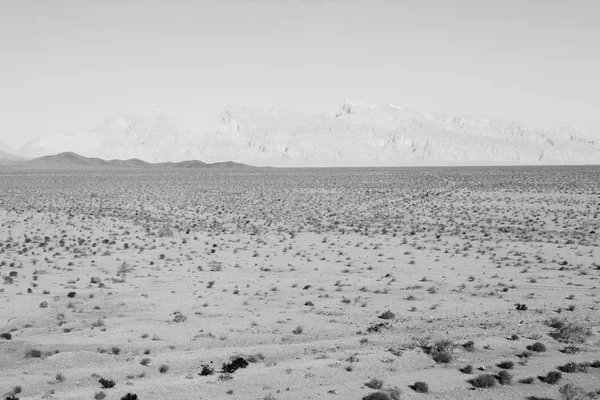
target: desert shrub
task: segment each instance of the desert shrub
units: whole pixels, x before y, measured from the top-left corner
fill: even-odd
[[[162,374],[167,373],[169,370],[170,369],[168,365],[164,364],[163,363],[160,367],[159,365],[158,371]]]
[[[369,387],[367,388],[375,389],[377,390],[382,388],[384,383],[383,380],[382,380],[374,378],[370,380],[371,381],[365,383],[365,386]]]
[[[187,317],[180,312],[175,312],[174,315],[173,322],[177,323],[181,323],[187,321]]]
[[[203,364],[201,367],[201,370],[200,375],[205,376],[212,375],[214,372],[214,368],[207,364]]]
[[[592,399],[592,397],[588,397],[588,395],[585,390],[572,384],[567,384],[559,388],[559,392],[563,400],[577,400]]]
[[[586,341],[591,334],[591,329],[583,325],[575,323],[570,323],[563,325],[550,335],[557,340],[562,342],[573,343],[582,343]]]
[[[121,397],[121,400],[138,400],[138,396],[136,394],[130,393],[128,392],[125,396]]]
[[[473,372],[473,367],[470,365],[468,365],[464,367],[459,369],[460,372],[467,374],[472,374]]]
[[[388,311],[383,312],[382,314],[378,316],[378,318],[383,319],[393,319],[395,316],[396,315],[392,312],[388,310]]]
[[[28,358],[41,358],[42,356],[42,351],[37,349],[30,349],[25,353],[25,357]]]
[[[468,341],[461,346],[465,349],[465,350],[469,352],[473,352],[475,350],[474,346],[474,342],[471,340],[472,341]]]
[[[149,365],[151,361],[150,358],[143,358],[140,362],[140,364],[144,366],[148,366]]]
[[[528,378],[524,378],[518,381],[521,383],[526,384],[531,384],[535,382],[535,378],[533,377],[526,377]]]
[[[440,340],[435,343],[428,351],[431,356],[435,362],[440,363],[448,363],[452,362],[453,358],[452,352],[454,347],[454,342],[447,340]]]
[[[76,292],[72,291],[68,293],[67,296],[69,298],[74,298],[76,296]]]
[[[528,346],[527,345],[527,349],[534,352],[545,352],[547,349],[545,345],[542,343],[540,342],[536,342],[532,344]]]
[[[119,347],[113,346],[111,349],[112,354],[117,355],[119,355],[121,351],[121,349]]]
[[[375,392],[370,394],[363,397],[362,400],[392,400],[388,393],[381,391],[377,392]]]
[[[6,340],[10,340],[12,339],[12,335],[9,333],[8,332],[0,334],[0,338],[2,338]]]
[[[6,400],[20,400],[19,398],[13,395],[6,397]]]
[[[248,365],[248,361],[241,357],[239,357],[235,359],[230,363],[224,363],[222,367],[222,371],[226,373],[233,373],[238,369],[242,368],[246,368]]]
[[[61,373],[57,373],[55,377],[55,381],[60,383],[65,382],[66,378]]]
[[[579,371],[578,364],[572,361],[561,366],[557,367],[558,370],[567,373],[573,373]]]
[[[104,378],[101,378],[100,377],[99,382],[104,389],[112,388],[116,385],[115,384],[114,380],[108,380]]]
[[[411,387],[415,392],[420,393],[428,393],[429,390],[428,385],[426,382],[420,381],[416,381]]]
[[[496,380],[494,376],[490,374],[486,374],[482,375],[479,375],[479,376],[468,381],[472,386],[479,388],[487,388],[494,387],[496,383]]]
[[[94,399],[97,400],[102,400],[106,397],[106,393],[101,391],[94,393]]]
[[[600,360],[597,360],[593,361],[590,365],[591,367],[596,368],[600,368]]]
[[[566,325],[565,321],[561,319],[554,317],[547,321],[546,320],[546,325],[552,328],[556,329],[560,329]]]
[[[551,371],[544,377],[540,377],[540,380],[545,383],[551,384],[555,384],[562,379],[562,375],[561,372],[555,371]]]
[[[529,396],[525,399],[530,400],[554,400],[556,399],[545,397],[533,396]]]
[[[497,367],[504,369],[512,369],[514,366],[514,362],[510,361],[504,361],[496,365],[499,366]]]
[[[497,375],[498,382],[502,385],[510,385],[512,381],[512,376],[508,371],[504,370],[501,370]]]
[[[303,328],[302,326],[298,326],[291,332],[297,335],[301,334],[303,332]]]
[[[400,400],[402,392],[398,387],[389,387],[384,390],[386,391],[391,398],[393,400]]]
[[[567,354],[575,354],[580,352],[581,350],[579,347],[571,345],[570,345],[558,350],[562,353]]]

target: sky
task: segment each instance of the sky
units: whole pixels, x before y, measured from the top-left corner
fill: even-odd
[[[600,0],[365,0],[185,0],[0,0],[0,139],[15,148],[34,138],[57,132],[75,132],[91,129],[115,115],[158,108],[198,128],[208,127],[227,104],[261,107],[273,106],[301,112],[328,113],[340,107],[347,98],[371,104],[393,104],[456,115],[477,115],[512,120],[536,127],[550,127],[565,121],[599,126],[600,93]]]

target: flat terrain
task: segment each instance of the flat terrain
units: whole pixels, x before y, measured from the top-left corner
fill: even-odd
[[[231,171],[223,170],[171,171],[118,170],[52,171],[0,170],[0,365],[0,396],[27,399],[120,399],[129,392],[141,399],[360,399],[379,390],[396,399],[584,399],[565,395],[566,391],[595,392],[600,385],[600,330],[600,167],[432,168]],[[469,380],[490,373],[492,388],[477,388]],[[220,370],[238,356],[249,364],[229,373]],[[553,384],[543,377],[561,367],[561,379]],[[419,381],[427,383],[428,393],[419,393],[410,386]],[[115,381],[114,387],[103,389],[99,378]]]

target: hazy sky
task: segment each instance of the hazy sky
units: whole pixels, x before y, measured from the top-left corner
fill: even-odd
[[[330,112],[349,98],[368,103],[391,103],[459,115],[472,114],[522,121],[535,126],[550,126],[565,120],[598,125],[600,103],[600,1],[594,0],[423,0],[407,1],[309,0],[219,1],[189,0],[0,0],[0,139],[16,147],[33,138],[57,131],[69,132],[93,128],[114,114],[143,111],[147,107],[158,107],[197,127],[217,116],[224,105],[275,106],[299,111]]]

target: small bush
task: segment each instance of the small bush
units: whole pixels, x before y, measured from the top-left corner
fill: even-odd
[[[163,363],[160,367],[159,365],[158,371],[162,374],[167,373],[169,370],[170,369],[168,365],[164,364]]]
[[[563,320],[555,317],[551,319],[547,321],[546,320],[546,325],[547,325],[552,328],[556,329],[560,329],[565,326],[566,322]]]
[[[573,343],[584,343],[588,338],[591,334],[591,329],[587,327],[580,324],[573,323],[569,323],[561,327],[550,335],[557,340],[562,342]]]
[[[301,334],[303,332],[303,328],[302,326],[298,326],[291,332],[297,335]]]
[[[578,371],[579,370],[578,365],[577,363],[571,361],[561,366],[557,367],[558,370],[567,373],[574,373]]]
[[[367,388],[375,389],[377,390],[382,388],[384,383],[383,380],[381,380],[373,378],[368,382],[365,383],[365,386],[369,387]]]
[[[201,367],[201,371],[199,374],[203,376],[205,376],[212,375],[214,372],[214,368],[207,364],[203,364]]]
[[[487,388],[494,387],[496,384],[496,380],[494,376],[490,374],[483,374],[485,375],[480,375],[476,378],[469,380],[468,382],[475,387],[480,388]]]
[[[562,379],[562,375],[561,372],[555,371],[551,371],[544,377],[540,377],[540,380],[545,383],[551,384],[555,384]]]
[[[116,385],[115,384],[114,380],[108,380],[104,378],[101,378],[100,377],[99,382],[104,389],[112,388]]]
[[[467,374],[472,374],[473,372],[473,367],[470,365],[468,365],[464,367],[459,369],[460,372]]]
[[[596,368],[600,368],[600,360],[597,360],[593,361],[590,365],[591,367]]]
[[[385,392],[381,391],[377,392],[375,392],[370,394],[363,397],[362,400],[392,400],[390,396]]]
[[[144,366],[148,366],[149,365],[151,361],[150,358],[143,358],[140,362],[140,364]]]
[[[73,291],[72,291],[68,293],[67,296],[69,298],[73,298],[75,297],[77,293]]]
[[[469,352],[473,352],[475,350],[474,346],[474,342],[473,341],[469,341],[465,343],[462,346],[465,350]]]
[[[531,384],[535,382],[535,378],[533,377],[529,377],[519,380],[520,383],[527,384]]]
[[[562,399],[567,400],[576,400],[593,399],[594,397],[588,396],[585,390],[572,384],[567,384],[559,388],[559,392],[561,395]]]
[[[440,340],[433,345],[428,351],[431,355],[433,359],[436,363],[448,363],[452,362],[453,358],[452,352],[454,347],[454,343],[448,340]]]
[[[504,361],[496,365],[499,366],[497,367],[504,369],[512,369],[514,366],[514,362],[510,361]]]
[[[512,381],[512,376],[508,371],[504,370],[501,370],[497,375],[498,382],[502,385],[510,385]]]
[[[248,361],[243,358],[239,357],[234,359],[231,363],[224,363],[222,367],[222,371],[226,373],[233,373],[238,369],[242,368],[246,368],[248,365]]]
[[[415,392],[420,393],[428,393],[429,390],[428,385],[426,382],[420,381],[416,381],[411,387]]]
[[[138,400],[138,396],[135,394],[131,393],[127,393],[125,396],[121,397],[121,400]]]
[[[527,345],[527,349],[534,352],[545,352],[547,349],[545,345],[542,343],[540,342],[536,342],[532,344],[528,346]]]
[[[106,397],[106,393],[101,391],[94,393],[94,399],[97,400],[102,400]]]
[[[382,313],[382,314],[378,316],[378,318],[383,319],[391,319],[395,318],[395,314],[389,310]]]
[[[4,333],[0,334],[0,338],[2,338],[6,340],[10,340],[12,339],[12,335],[11,334],[7,332],[8,333]]]
[[[400,400],[402,392],[398,387],[389,387],[385,389],[385,390],[391,398],[393,400]]]
[[[25,353],[25,357],[28,358],[41,358],[42,356],[42,351],[37,349],[30,349]]]

